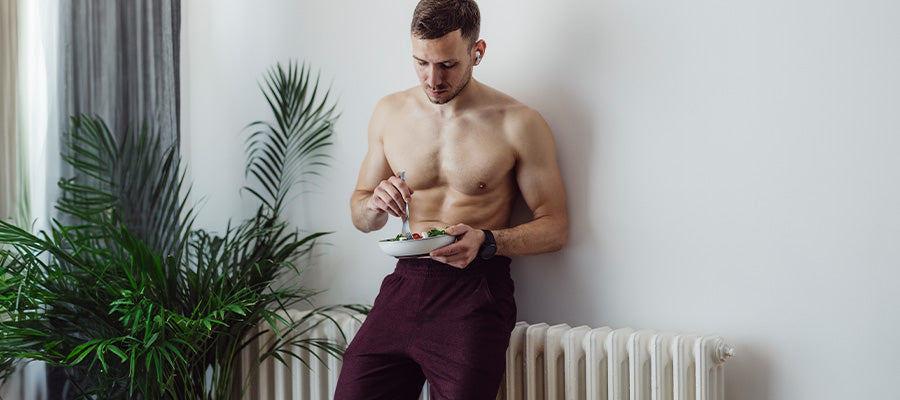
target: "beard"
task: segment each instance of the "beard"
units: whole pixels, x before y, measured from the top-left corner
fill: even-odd
[[[427,97],[433,104],[444,104],[449,102],[455,98],[467,85],[471,79],[473,67],[471,65],[465,73],[465,80],[459,85],[455,87],[447,85],[440,85],[436,87],[431,87],[427,85],[424,85],[424,89]],[[437,96],[433,96],[428,92],[432,90],[440,90],[438,91],[448,90],[448,91]]]

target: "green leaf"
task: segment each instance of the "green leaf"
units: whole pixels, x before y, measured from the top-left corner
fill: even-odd
[[[109,344],[108,349],[109,350],[118,356],[119,356],[121,361],[125,361],[127,358],[126,354],[120,349],[116,346],[114,345],[110,345]]]

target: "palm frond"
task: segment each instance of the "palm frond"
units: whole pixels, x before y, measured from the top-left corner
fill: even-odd
[[[244,187],[267,207],[272,214],[279,214],[292,188],[303,181],[305,176],[315,174],[317,168],[328,164],[316,161],[328,157],[323,151],[332,144],[334,122],[338,117],[335,104],[329,105],[330,89],[319,95],[319,75],[313,77],[310,68],[306,65],[299,66],[293,62],[284,67],[279,63],[268,72],[260,88],[273,114],[274,122],[255,121],[247,126],[255,130],[246,139],[246,152],[247,160],[245,175],[254,178],[259,188]]]
[[[163,149],[158,132],[151,132],[146,125],[129,128],[120,142],[101,118],[81,115],[71,118],[71,128],[66,134],[68,152],[63,153],[63,159],[80,174],[76,177],[61,180],[60,185],[62,193],[56,209],[78,220],[101,224],[120,221],[137,237],[164,254],[179,254],[184,250],[179,244],[185,242],[194,221],[194,209],[186,206],[191,189],[184,187],[184,172],[179,171],[178,150],[175,144]]]

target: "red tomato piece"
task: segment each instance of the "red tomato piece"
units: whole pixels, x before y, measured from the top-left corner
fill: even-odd
[[[421,239],[424,237],[421,234],[417,233],[413,233],[412,235],[413,239]]]

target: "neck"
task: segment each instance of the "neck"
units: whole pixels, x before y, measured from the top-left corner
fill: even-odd
[[[434,111],[436,113],[442,117],[452,117],[461,113],[474,106],[477,102],[482,88],[481,84],[472,77],[461,91],[451,100],[446,103],[440,104],[435,104],[431,102],[423,92],[422,95],[425,101],[429,103]]]

